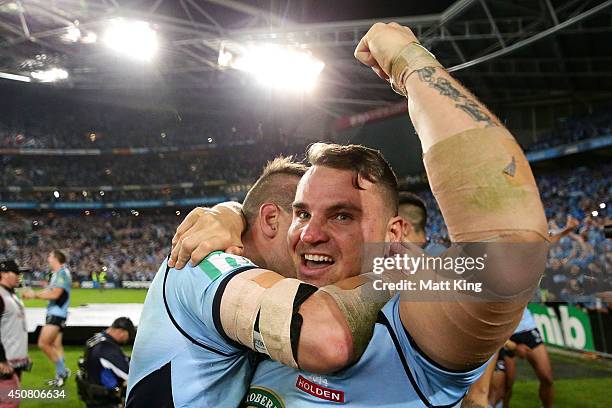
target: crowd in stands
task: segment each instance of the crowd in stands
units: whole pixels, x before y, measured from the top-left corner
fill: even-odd
[[[2,220],[3,227],[0,233],[0,253],[19,259],[22,264],[31,268],[37,278],[43,278],[46,272],[46,255],[52,249],[60,247],[70,253],[70,267],[78,280],[89,280],[90,274],[105,267],[111,282],[126,280],[151,280],[168,251],[170,241],[176,227],[185,214],[141,214],[137,216],[127,211],[95,213],[90,216],[47,214],[38,216],[14,214]],[[604,238],[603,226],[606,219],[610,220],[610,209],[612,193],[612,164],[588,168],[584,167],[557,171],[553,174],[541,174],[536,177],[545,207],[550,229],[553,234],[565,227],[569,216],[579,220],[579,226],[551,247],[548,268],[542,286],[546,300],[580,301],[591,306],[594,301],[590,293],[612,289],[612,240]],[[430,241],[449,245],[448,235],[441,215],[429,190],[417,192],[426,202],[428,209],[427,235]]]
[[[574,143],[583,140],[601,136],[612,135],[612,116],[609,110],[584,117],[579,117],[563,118],[558,120],[554,128],[549,131],[539,135],[534,142],[524,147],[529,151],[533,151],[551,148],[556,146]]]
[[[296,144],[282,148],[277,145],[259,144],[255,146],[237,146],[212,152],[188,152],[131,156],[104,155],[96,156],[28,156],[12,155],[0,156],[3,170],[0,174],[0,201],[31,201],[50,202],[59,201],[84,202],[121,200],[172,199],[191,197],[202,197],[215,191],[211,186],[233,186],[252,182],[257,176],[263,165],[279,151],[301,157],[305,150],[305,144]],[[112,186],[112,190],[100,194],[101,186]],[[192,183],[186,188],[182,183]],[[59,197],[53,195],[54,191],[58,191]]]
[[[281,152],[303,157],[306,142],[290,142],[279,130],[272,140],[267,140],[261,124],[256,125],[246,119],[237,125],[223,126],[207,120],[205,124],[196,118],[179,118],[176,114],[147,112],[110,108],[88,112],[79,110],[63,115],[41,111],[34,114],[13,116],[22,122],[0,123],[0,147],[49,148],[99,148],[136,147],[182,146],[181,152],[128,156],[105,154],[94,156],[46,156],[0,155],[0,201],[83,202],[162,199],[169,200],[191,197],[242,197],[245,190],[255,179],[266,160]],[[105,267],[110,281],[133,280],[150,280],[168,251],[169,242],[180,219],[175,213],[136,216],[128,210],[64,215],[50,213],[36,216],[13,212],[8,216],[3,208],[1,213],[0,254],[17,259],[32,270],[35,278],[44,278],[47,271],[45,257],[52,248],[66,249],[71,256],[70,265],[78,280],[88,280],[91,274]],[[552,247],[543,284],[543,296],[548,300],[571,300],[598,290],[612,288],[612,241],[604,239],[603,224],[609,218],[612,193],[612,165],[596,165],[538,174],[537,179],[552,233],[563,229],[570,217],[579,221],[579,226]],[[560,121],[551,134],[544,135],[528,148],[534,150],[612,133],[612,115],[606,113]],[[448,234],[431,193],[425,189],[419,192],[429,208],[428,235],[430,241],[449,245]],[[199,150],[188,147],[207,143],[219,145],[218,149]],[[409,184],[425,185],[425,180],[418,177]],[[589,305],[593,300],[587,296],[582,302]],[[40,186],[55,186],[41,191]],[[81,115],[87,115],[88,121],[84,122]]]
[[[51,213],[39,217],[19,215],[3,220],[3,226],[0,235],[0,252],[7,257],[19,259],[21,265],[25,266],[31,270],[31,277],[35,280],[46,280],[48,269],[46,259],[49,252],[54,249],[61,248],[69,255],[69,265],[75,281],[90,280],[92,273],[104,270],[107,274],[109,281],[117,283],[122,280],[150,280],[158,268],[162,260],[169,252],[169,245],[175,229],[181,219],[175,215],[146,215],[138,216],[126,211],[121,214],[116,212],[87,217],[82,215],[58,215]]]
[[[253,179],[265,161],[264,157],[241,153],[230,155],[217,154],[211,155],[194,155],[184,154],[168,155],[161,158],[157,155],[125,156],[68,157],[60,156],[35,158],[37,165],[33,166],[31,157],[15,156],[5,164],[0,180],[5,185],[26,187],[31,186],[49,186],[72,187],[98,185],[116,186],[127,185],[172,184],[187,182],[198,184],[212,180],[224,180],[230,182]]]
[[[264,142],[287,146],[292,145],[294,138],[281,128],[245,117],[219,119],[200,114],[182,114],[169,110],[142,110],[106,105],[101,109],[91,109],[88,104],[74,104],[64,107],[56,107],[52,111],[46,106],[27,105],[17,109],[5,118],[0,117],[0,148],[79,149],[146,148],[169,147],[178,147],[186,149],[190,146],[200,146],[210,144],[225,146],[251,144]],[[537,136],[535,140],[523,147],[527,150],[534,151],[604,135],[612,134],[612,116],[609,109],[603,109],[593,114],[559,119],[552,129]]]
[[[283,129],[248,118],[221,119],[199,114],[181,114],[169,111],[139,110],[113,106],[105,106],[101,109],[92,109],[87,105],[71,105],[70,109],[50,110],[46,107],[29,106],[27,112],[17,112],[4,120],[0,116],[0,148],[93,149],[136,148],[150,148],[176,146],[186,149],[190,146],[211,144],[226,146],[265,142],[290,144],[291,140]]]

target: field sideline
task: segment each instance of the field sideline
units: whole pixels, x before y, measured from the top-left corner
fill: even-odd
[[[561,379],[556,381],[556,400],[555,406],[566,408],[608,408],[610,401],[610,391],[612,387],[612,364],[598,361],[593,362],[569,357],[552,354],[551,357],[555,371]],[[534,377],[524,361],[518,361],[518,379],[514,388],[512,403],[512,407],[531,408],[536,408],[540,406],[537,397],[537,381],[530,378]],[[53,375],[53,366],[35,346],[30,346],[30,355],[34,362],[33,372],[24,374],[22,389],[45,389],[44,381]],[[83,408],[84,404],[78,398],[73,375],[68,381],[65,400],[48,400],[26,401],[20,405],[24,408],[47,408],[51,407],[74,408]],[[77,366],[78,357],[82,354],[82,347],[66,347],[66,361],[69,368],[75,373]],[[563,378],[576,373],[571,367],[580,367],[584,370],[578,370],[579,375],[590,373],[597,374],[600,378]],[[569,366],[572,372],[566,371]]]
[[[74,307],[85,304],[96,303],[144,303],[147,291],[146,289],[106,289],[102,291],[94,289],[84,289],[76,288],[71,290],[71,298],[70,305]],[[26,307],[47,307],[47,301],[38,299],[33,299],[24,301]]]

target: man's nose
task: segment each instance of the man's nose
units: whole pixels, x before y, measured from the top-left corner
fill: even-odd
[[[324,221],[313,218],[312,217],[307,226],[303,227],[300,237],[301,241],[310,245],[314,245],[329,241],[329,238],[324,225]]]

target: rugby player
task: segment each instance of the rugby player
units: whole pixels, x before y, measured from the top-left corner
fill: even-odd
[[[399,194],[399,203],[398,212],[400,216],[406,220],[403,236],[403,242],[408,242],[422,247],[429,256],[437,256],[443,253],[446,249],[443,245],[433,242],[428,242],[425,230],[427,219],[427,209],[423,200],[415,194],[407,191],[401,191]]]
[[[512,333],[543,270],[547,232],[543,209],[532,174],[524,155],[511,135],[490,112],[448,74],[434,57],[422,47],[409,29],[395,24],[377,23],[362,39],[355,53],[357,59],[369,66],[381,77],[390,81],[394,90],[409,97],[409,112],[422,144],[430,185],[442,212],[453,242],[485,242],[489,251],[494,254],[498,243],[526,243],[533,247],[531,251],[509,251],[506,246],[502,257],[498,254],[482,279],[489,290],[506,301],[476,302],[441,297],[441,301],[415,302],[397,295],[384,307],[371,341],[360,360],[349,368],[329,376],[317,377],[268,360],[261,362],[258,366],[245,401],[246,406],[260,406],[263,399],[274,402],[271,406],[313,406],[325,401],[346,402],[358,406],[424,406],[457,404],[472,382],[482,374],[485,363]],[[347,257],[362,251],[361,245],[335,245],[335,241],[342,242],[342,232],[326,224],[330,196],[337,193],[340,179],[353,179],[352,188],[357,190],[358,172],[354,171],[355,162],[335,166],[336,175],[324,160],[315,162],[298,187],[294,204],[294,220],[290,232],[291,247],[299,264],[298,277],[305,276],[314,284],[327,284],[342,276],[334,266],[335,257]],[[298,256],[304,250],[317,251],[331,260],[330,265],[314,267]],[[436,276],[434,271],[420,271],[426,276]]]
[[[295,268],[289,256],[286,242],[287,230],[291,220],[290,207],[299,178],[305,171],[304,166],[280,158],[269,165],[247,195],[243,207],[248,228],[243,235],[245,257],[219,252],[210,253],[197,267],[190,267],[180,273],[172,272],[166,262],[160,268],[147,295],[134,347],[128,381],[128,407],[219,406],[237,406],[244,395],[253,369],[253,357],[248,348],[263,352],[287,364],[317,372],[335,371],[352,361],[359,353],[350,340],[353,334],[340,308],[341,302],[335,302],[331,295],[294,279],[286,279],[269,270],[259,269],[251,260],[262,266],[284,271],[286,275],[295,275]],[[389,230],[378,230],[382,239],[401,241],[402,222],[398,217],[390,217]],[[373,326],[376,312],[388,297],[372,309],[366,328]],[[340,224],[344,222],[342,208],[329,218]],[[307,264],[320,264],[320,255],[315,255]],[[359,147],[359,150],[375,155],[372,150]],[[242,229],[242,216],[237,221]]]
[[[406,226],[403,232],[403,241],[419,245],[424,248],[427,243],[427,239],[425,230],[427,219],[427,210],[424,202],[416,194],[402,190],[399,194],[398,211],[399,215],[403,217],[407,221]]]
[[[70,370],[66,367],[64,359],[64,351],[62,343],[62,333],[66,325],[66,321],[70,302],[70,293],[72,285],[72,281],[70,271],[66,265],[67,259],[65,254],[59,250],[54,250],[49,253],[47,260],[52,271],[49,284],[45,289],[37,292],[31,291],[27,291],[22,294],[24,298],[33,298],[49,300],[47,310],[46,321],[39,335],[38,342],[38,346],[55,365],[55,378],[47,381],[48,385],[59,387],[63,387],[70,374]]]
[[[495,396],[494,404],[502,400],[505,408],[509,406],[516,372],[514,356],[526,358],[534,370],[539,381],[539,397],[544,408],[552,407],[554,402],[554,387],[553,372],[548,353],[540,332],[530,311],[526,308],[519,324],[505,346],[500,350],[495,373],[491,388],[491,394]],[[557,243],[564,237],[572,233],[579,225],[579,221],[568,214],[565,227],[556,231],[551,231],[549,239],[551,243]]]
[[[524,311],[521,321],[510,339],[515,345],[514,355],[518,356],[527,360],[534,370],[539,381],[539,397],[544,408],[549,408],[553,406],[554,398],[554,392],[553,371],[546,347],[531,312],[526,308]],[[515,379],[515,362],[511,355],[510,358],[505,359],[506,367],[506,379],[505,383],[506,387],[504,394],[504,406],[507,407],[511,398],[512,390]]]

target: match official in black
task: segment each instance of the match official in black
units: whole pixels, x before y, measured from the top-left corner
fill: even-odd
[[[126,317],[120,317],[113,322],[111,326],[104,331],[96,334],[86,342],[85,356],[79,361],[79,372],[77,376],[77,384],[80,397],[86,404],[88,408],[117,408],[124,398],[129,367],[129,359],[122,351],[120,345],[125,343],[134,338],[135,329],[131,320]]]

